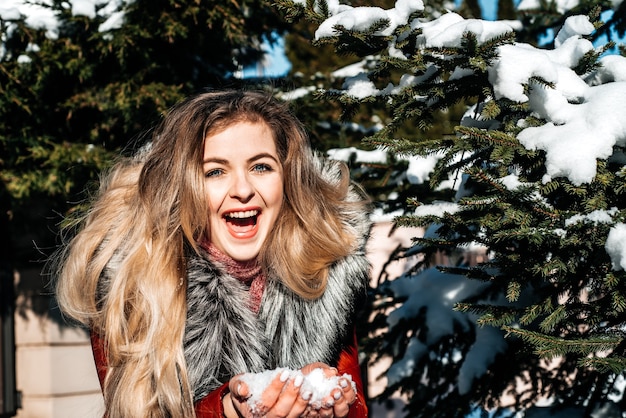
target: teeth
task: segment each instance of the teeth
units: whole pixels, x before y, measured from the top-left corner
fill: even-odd
[[[232,212],[227,214],[226,216],[232,218],[249,218],[257,215],[258,214],[258,210],[248,210],[250,211]]]

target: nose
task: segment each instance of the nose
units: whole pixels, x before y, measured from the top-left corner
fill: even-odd
[[[232,180],[231,186],[229,192],[230,197],[245,202],[251,199],[254,194],[254,188],[247,174],[247,173],[238,172],[233,175]]]

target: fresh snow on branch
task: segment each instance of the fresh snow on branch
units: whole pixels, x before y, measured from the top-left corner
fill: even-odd
[[[521,131],[518,135],[519,142],[529,150],[543,150],[546,154],[546,183],[557,177],[566,177],[575,185],[590,183],[597,175],[597,160],[605,160],[613,156],[615,146],[626,147],[626,112],[615,111],[626,107],[626,57],[611,55],[600,58],[600,67],[591,73],[580,76],[573,69],[585,54],[595,52],[593,44],[583,37],[592,33],[595,28],[586,16],[572,16],[567,18],[562,28],[556,36],[554,49],[542,49],[521,42],[498,46],[498,57],[491,62],[487,70],[496,99],[505,98],[515,102],[527,103],[533,115],[546,121],[543,126],[525,126],[525,120],[519,121]],[[374,35],[390,35],[404,25],[422,32],[417,36],[414,49],[439,47],[460,48],[464,33],[472,32],[480,44],[515,30],[515,23],[499,21],[492,22],[475,19],[465,19],[455,13],[448,13],[430,21],[407,20],[413,12],[423,10],[425,4],[420,0],[408,1],[400,0],[392,10],[368,7],[330,6],[331,16],[321,24],[316,34],[317,38],[337,36],[337,24],[351,31],[363,31],[385,18],[390,24]],[[335,76],[346,76],[341,94],[358,99],[398,94],[406,86],[419,84],[437,69],[433,63],[421,76],[408,73],[401,76],[397,85],[390,83],[381,90],[368,78],[368,70],[374,57],[368,57],[362,61],[335,72]],[[621,244],[614,243],[607,248],[616,266],[621,266]],[[456,79],[472,75],[472,70],[463,67],[451,75]],[[394,43],[398,40],[393,35],[389,44],[390,54],[399,52]],[[428,167],[434,160],[421,159],[420,168]],[[422,182],[429,177],[427,172],[413,178]],[[474,124],[474,118],[464,118],[460,124]]]

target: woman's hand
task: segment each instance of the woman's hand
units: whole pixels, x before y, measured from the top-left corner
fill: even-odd
[[[276,374],[260,394],[251,394],[251,389],[241,375],[236,376],[230,381],[229,386],[230,393],[223,399],[225,414],[228,418],[237,418],[241,417],[248,418],[264,417],[273,418],[295,418],[303,416],[308,404],[308,399],[303,398],[299,392],[304,379],[301,373],[291,373],[288,369]],[[232,411],[235,415],[228,414]]]
[[[351,380],[345,376],[339,376],[337,369],[326,364],[317,362],[307,365],[300,370],[305,376],[310,375],[318,370],[322,371],[324,377],[337,382],[337,386],[332,389],[330,393],[320,399],[313,398],[302,417],[310,418],[342,418],[348,415],[349,409],[356,399],[356,392]],[[301,390],[307,395],[307,384]]]
[[[349,376],[339,376],[337,369],[320,362],[310,364],[297,371],[287,369],[253,374],[241,374],[234,377],[229,384],[230,393],[223,398],[224,412],[227,418],[255,418],[259,417],[278,418],[342,418],[347,416],[351,405],[356,399],[355,389]]]

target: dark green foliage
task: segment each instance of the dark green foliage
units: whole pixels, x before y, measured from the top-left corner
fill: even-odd
[[[23,18],[12,21],[0,21],[4,50],[0,60],[0,175],[3,186],[1,193],[8,195],[8,206],[1,209],[12,213],[14,236],[24,238],[15,244],[28,254],[34,250],[33,244],[48,246],[53,239],[60,216],[85,197],[83,190],[96,180],[99,172],[109,166],[120,151],[130,151],[142,142],[145,131],[155,124],[165,110],[186,95],[204,88],[237,84],[231,75],[242,66],[256,61],[260,55],[261,40],[286,27],[270,4],[261,0],[229,1],[136,0],[123,5],[124,24],[117,29],[99,31],[107,16],[74,16],[66,2],[56,1],[48,6],[59,22],[56,36],[48,36],[45,30],[28,27]]]
[[[614,158],[597,161],[597,174],[590,183],[574,184],[562,176],[546,180],[546,152],[526,149],[516,137],[523,127],[540,126],[546,122],[530,112],[528,105],[496,97],[487,71],[498,58],[498,47],[520,41],[535,43],[547,28],[558,29],[569,15],[586,14],[596,19],[609,3],[588,1],[562,16],[551,1],[538,13],[527,11],[520,16],[524,29],[481,42],[468,31],[457,48],[414,48],[418,30],[399,28],[409,41],[398,45],[406,59],[392,58],[384,36],[376,40],[378,25],[357,33],[338,26],[336,36],[328,39],[339,52],[373,57],[364,68],[369,81],[381,92],[390,81],[398,88],[392,93],[354,97],[341,88],[327,88],[320,98],[340,104],[347,121],[365,108],[386,116],[383,128],[363,140],[366,146],[383,146],[393,157],[438,155],[439,160],[430,178],[431,191],[450,178],[462,181],[467,192],[456,201],[458,210],[439,215],[414,216],[413,211],[431,202],[433,194],[414,187],[404,196],[404,215],[396,218],[397,226],[427,226],[437,233],[415,238],[413,248],[399,248],[391,257],[401,259],[418,254],[422,255],[405,275],[388,281],[382,276],[378,288],[372,289],[373,319],[366,347],[374,362],[387,357],[393,362],[388,374],[394,378],[380,397],[381,402],[398,392],[407,396],[406,417],[463,417],[475,405],[491,408],[502,407],[503,394],[513,397],[516,410],[526,409],[539,399],[551,397],[556,407],[586,406],[588,413],[607,399],[618,377],[625,376],[626,356],[626,272],[612,269],[605,243],[611,226],[626,221],[626,191],[622,147],[614,146]],[[407,289],[426,282],[443,288],[462,275],[470,292],[456,303],[453,330],[440,336],[429,324],[430,309],[417,303]],[[489,369],[474,378],[469,389],[460,389],[461,368],[480,332],[503,331]],[[572,64],[572,69],[581,77],[595,70],[599,56],[613,45],[609,43]],[[457,252],[475,243],[486,249],[490,258],[471,266]],[[458,127],[441,132],[439,114],[459,107],[469,110],[463,117],[447,119]],[[625,10],[621,5],[608,23],[596,22],[595,38],[610,26],[620,32]],[[555,88],[553,82],[532,76],[524,86],[525,90]],[[457,263],[437,267],[441,275],[437,281],[431,260],[444,253]],[[610,213],[611,222],[596,221],[593,216],[599,212]],[[420,82],[400,84],[403,73],[417,78]],[[478,10],[467,2],[468,17],[477,17]],[[503,179],[512,174],[518,182],[514,188]],[[405,312],[401,319],[389,322],[389,314]],[[462,76],[451,76],[459,69],[472,70]],[[401,172],[400,157],[393,164]],[[511,17],[505,6],[501,12]]]

